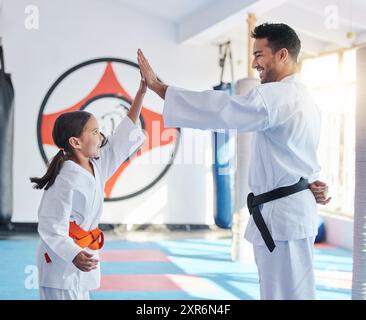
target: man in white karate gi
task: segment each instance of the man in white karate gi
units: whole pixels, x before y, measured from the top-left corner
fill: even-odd
[[[205,129],[236,129],[241,132],[256,132],[253,138],[249,176],[249,186],[253,193],[248,196],[248,205],[251,215],[244,237],[252,243],[259,274],[261,299],[315,299],[315,286],[313,266],[313,254],[314,242],[318,227],[316,202],[326,204],[331,199],[326,196],[327,186],[323,183],[316,181],[320,170],[316,154],[320,133],[320,112],[304,85],[300,81],[299,76],[296,72],[297,60],[301,45],[298,37],[294,30],[285,24],[269,24],[265,23],[256,27],[252,33],[254,40],[253,61],[252,65],[259,73],[261,84],[244,96],[229,96],[226,92],[210,90],[201,92],[195,92],[168,86],[160,82],[140,49],[138,51],[138,61],[143,75],[149,88],[165,100],[163,115],[166,127],[183,127]]]

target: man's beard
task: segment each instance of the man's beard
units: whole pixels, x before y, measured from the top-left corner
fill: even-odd
[[[277,75],[274,69],[275,68],[270,68],[272,69],[268,69],[268,71],[265,77],[266,78],[261,79],[261,84],[272,82],[275,82],[277,78]]]

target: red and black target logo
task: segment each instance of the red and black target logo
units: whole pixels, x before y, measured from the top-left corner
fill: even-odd
[[[139,85],[140,76],[139,67],[136,63],[127,60],[116,58],[98,58],[81,63],[64,72],[53,84],[43,99],[38,116],[37,133],[39,150],[46,165],[58,150],[54,143],[52,136],[52,131],[55,120],[61,113],[79,110],[85,110],[93,113],[99,123],[101,131],[107,136],[111,135],[118,125],[127,114]],[[147,138],[144,144],[137,153],[126,160],[106,183],[104,191],[106,201],[118,201],[134,197],[146,191],[162,179],[173,163],[179,144],[180,133],[179,129],[165,128],[161,112],[162,102],[156,95],[146,94],[140,117],[139,125],[144,129]],[[161,161],[151,161],[146,158],[160,159]]]

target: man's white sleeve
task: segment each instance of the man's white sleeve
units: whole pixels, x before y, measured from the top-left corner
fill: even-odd
[[[269,127],[269,114],[267,108],[259,91],[255,88],[246,95],[238,96],[230,96],[227,92],[223,91],[208,90],[201,92],[190,91],[183,89],[172,87],[168,87],[165,98],[163,114],[165,127],[183,127],[201,129],[236,129],[243,132],[259,131],[264,130]]]

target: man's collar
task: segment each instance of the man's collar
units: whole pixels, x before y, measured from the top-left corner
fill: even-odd
[[[291,74],[285,77],[281,80],[279,81],[282,82],[300,82],[301,80],[300,74],[298,73],[295,73]]]

